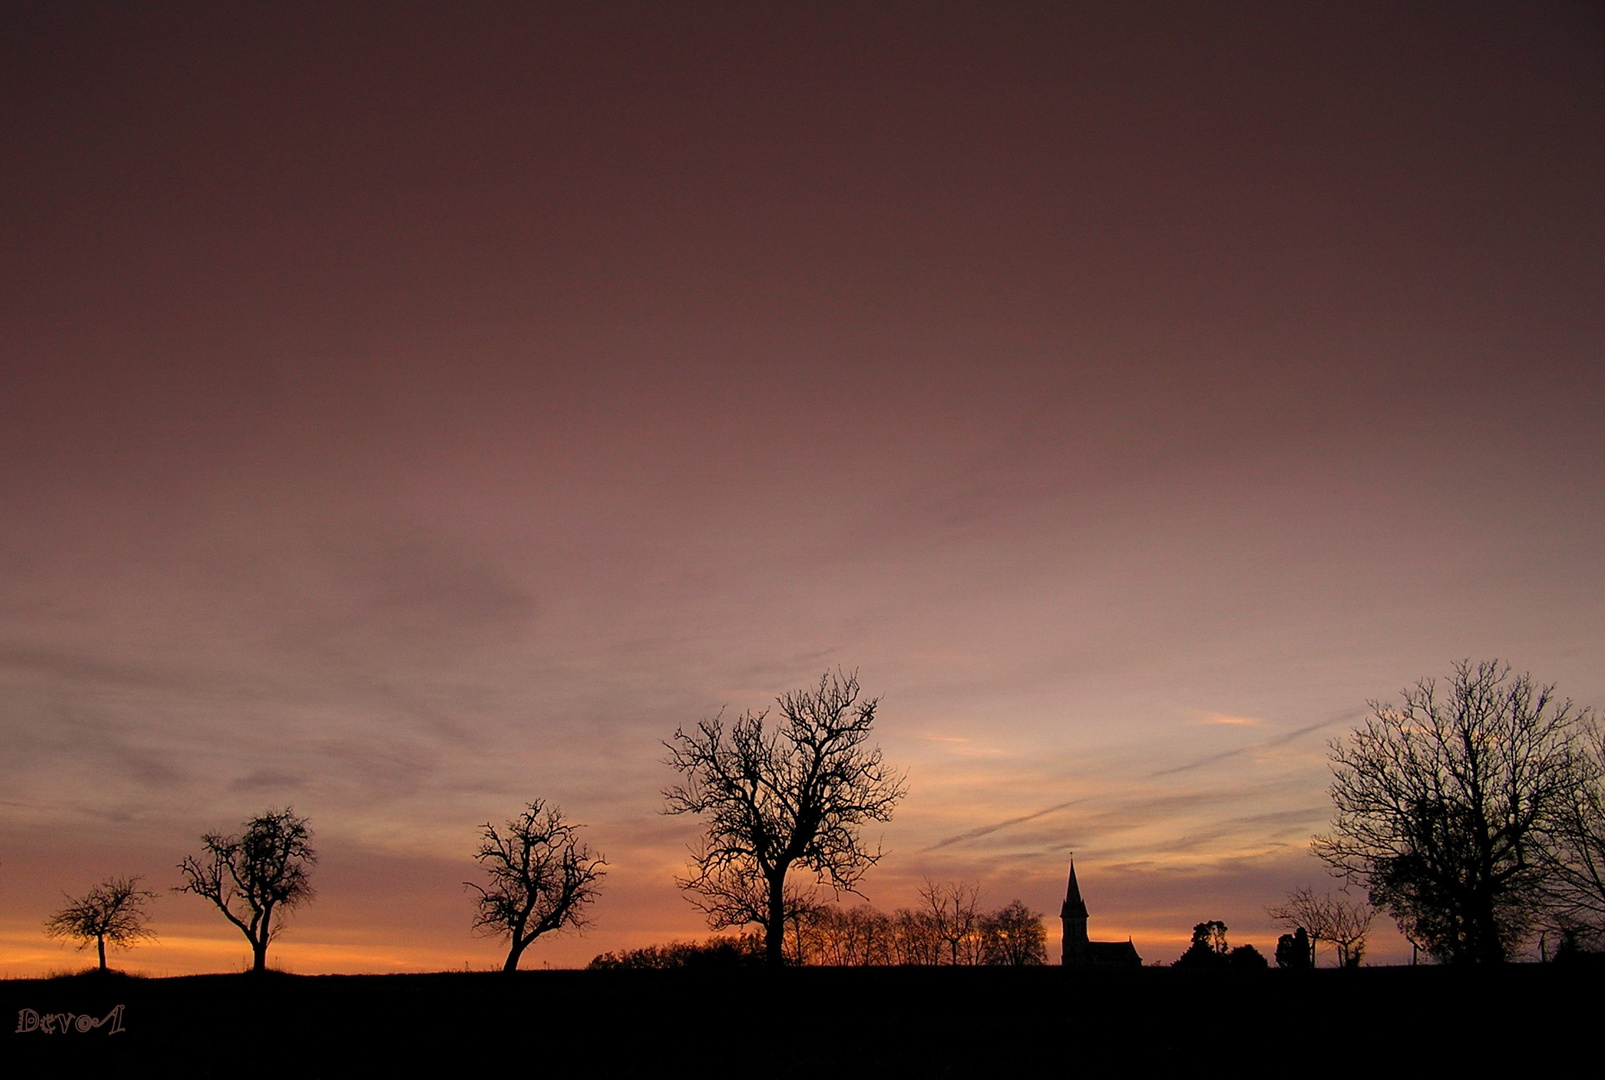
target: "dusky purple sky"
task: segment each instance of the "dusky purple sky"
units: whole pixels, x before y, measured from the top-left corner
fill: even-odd
[[[1328,820],[1326,746],[1379,700],[1461,658],[1502,657],[1584,704],[1604,703],[1605,16],[1587,4],[939,5],[16,5],[0,16],[0,364],[0,974],[30,975],[83,962],[39,931],[61,897],[123,872],[165,890],[201,835],[286,803],[313,819],[320,893],[269,956],[294,971],[428,970],[495,963],[497,944],[468,936],[476,827],[539,797],[561,804],[611,864],[591,933],[541,941],[525,964],[580,965],[597,952],[707,932],[673,886],[696,823],[660,816],[665,737],[721,708],[758,708],[840,664],[882,699],[879,740],[910,784],[864,892],[881,908],[912,903],[923,878],[978,880],[991,906],[1017,898],[1054,917],[1073,850],[1098,938],[1133,936],[1146,961],[1173,959],[1195,921],[1224,919],[1235,943],[1274,944],[1264,908],[1296,886],[1333,887],[1306,845]],[[201,901],[167,894],[152,910],[161,940],[121,959],[155,975],[241,967],[245,942]]]

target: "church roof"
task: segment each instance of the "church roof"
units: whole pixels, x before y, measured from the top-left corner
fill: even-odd
[[[1097,966],[1141,966],[1142,961],[1132,942],[1129,940],[1121,942],[1088,942],[1085,948],[1085,963]]]

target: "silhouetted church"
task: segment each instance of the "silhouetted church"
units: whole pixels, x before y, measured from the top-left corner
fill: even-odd
[[[1066,966],[1095,967],[1140,967],[1142,962],[1130,939],[1125,942],[1094,942],[1088,940],[1088,910],[1082,899],[1072,858],[1070,868],[1066,897],[1061,912],[1063,927],[1062,963]]]

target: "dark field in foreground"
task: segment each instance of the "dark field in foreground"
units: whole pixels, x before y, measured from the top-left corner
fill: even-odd
[[[1246,973],[1143,969],[1113,973],[1039,969],[829,969],[697,971],[550,971],[378,976],[219,975],[153,980],[90,976],[0,982],[0,1069],[9,1075],[128,1075],[314,1077],[445,1069],[516,1075],[627,1076],[730,1075],[752,1076],[853,1075],[982,1076],[1119,1061],[1348,1072],[1500,1062],[1542,1064],[1594,1043],[1602,1002],[1599,966],[1524,965],[1470,972],[1436,967]],[[86,1015],[102,1025],[79,1032],[76,1017]]]

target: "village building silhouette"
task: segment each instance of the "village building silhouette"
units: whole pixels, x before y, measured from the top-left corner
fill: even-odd
[[[1088,910],[1082,898],[1072,857],[1070,866],[1066,897],[1061,910],[1063,929],[1062,964],[1068,967],[1140,967],[1142,962],[1130,939],[1124,942],[1095,942],[1088,939]]]

